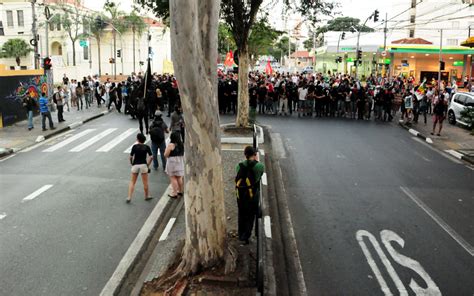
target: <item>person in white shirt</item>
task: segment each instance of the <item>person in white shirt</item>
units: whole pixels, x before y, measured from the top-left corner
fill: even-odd
[[[304,114],[304,110],[306,106],[305,107],[306,101],[306,97],[308,93],[308,89],[306,85],[302,83],[298,89],[298,94],[299,98],[298,105],[298,117],[301,117],[302,114]]]
[[[74,79],[72,79],[70,85],[69,85],[71,97],[71,103],[72,107],[78,106],[77,105],[77,94],[76,96],[77,81]]]

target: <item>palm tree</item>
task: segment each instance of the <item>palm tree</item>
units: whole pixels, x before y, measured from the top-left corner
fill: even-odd
[[[90,22],[90,33],[93,35],[97,42],[98,54],[98,63],[99,77],[101,74],[101,37],[104,30],[106,26],[106,21],[105,23],[106,18],[104,15],[100,14],[96,14],[92,17],[93,21]]]
[[[139,38],[141,37],[146,27],[146,25],[143,19],[140,15],[137,14],[135,10],[133,10],[130,14],[125,16],[125,23],[127,27],[131,28],[133,35],[133,72],[137,71],[135,70],[136,62],[135,45],[136,39],[136,35],[137,33]]]
[[[0,52],[0,57],[5,58],[15,58],[15,60],[18,66],[20,66],[21,60],[20,58],[27,55],[28,53],[32,51],[32,49],[23,39],[15,38],[14,39],[10,39],[6,42],[3,45]]]
[[[126,27],[126,25],[123,20],[124,13],[123,12],[119,10],[118,6],[115,2],[111,2],[107,0],[105,4],[104,5],[104,9],[110,14],[109,23],[113,27],[112,29],[114,53],[114,79],[116,75],[116,53],[117,55],[116,46],[116,34],[125,31]],[[122,55],[123,57],[123,52]]]

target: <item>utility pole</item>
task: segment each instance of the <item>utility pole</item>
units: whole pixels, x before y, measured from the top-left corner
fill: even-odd
[[[35,6],[36,0],[31,0],[32,10],[32,15],[33,19],[32,24],[32,31],[34,43],[34,65],[35,69],[38,69],[39,68],[38,51],[38,44],[36,23],[37,19],[36,20]]]
[[[439,65],[438,82],[438,93],[440,99],[441,93],[441,72],[442,52],[443,33],[443,29],[441,29],[440,32],[440,41],[439,58]]]
[[[315,45],[316,41],[316,33],[314,30],[313,35],[313,70],[316,66],[316,54],[315,49],[316,43]]]
[[[340,41],[342,37],[342,34],[344,34],[344,32],[340,34],[339,35],[337,46],[337,51],[336,55],[337,59],[339,59],[339,55]],[[339,72],[339,63],[337,63],[337,72]]]
[[[386,13],[384,28],[384,53],[386,50],[386,44],[387,36],[388,28],[387,30],[388,17],[388,13]],[[383,69],[382,74],[383,75],[385,74],[387,69]],[[382,67],[385,68],[386,68],[386,64],[384,63],[382,63]]]

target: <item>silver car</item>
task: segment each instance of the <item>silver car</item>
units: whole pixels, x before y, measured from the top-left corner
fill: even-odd
[[[448,122],[453,125],[457,123],[467,126],[471,126],[473,122],[467,122],[462,118],[460,113],[466,108],[474,108],[474,91],[469,93],[455,93],[449,105],[448,110]]]

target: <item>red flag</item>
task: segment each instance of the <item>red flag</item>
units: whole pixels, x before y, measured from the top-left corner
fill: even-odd
[[[269,59],[267,62],[267,64],[265,68],[265,72],[267,75],[271,75],[273,71],[270,61]]]
[[[226,56],[226,58],[224,64],[224,65],[228,67],[232,67],[234,64],[233,52],[231,51],[229,51]]]

